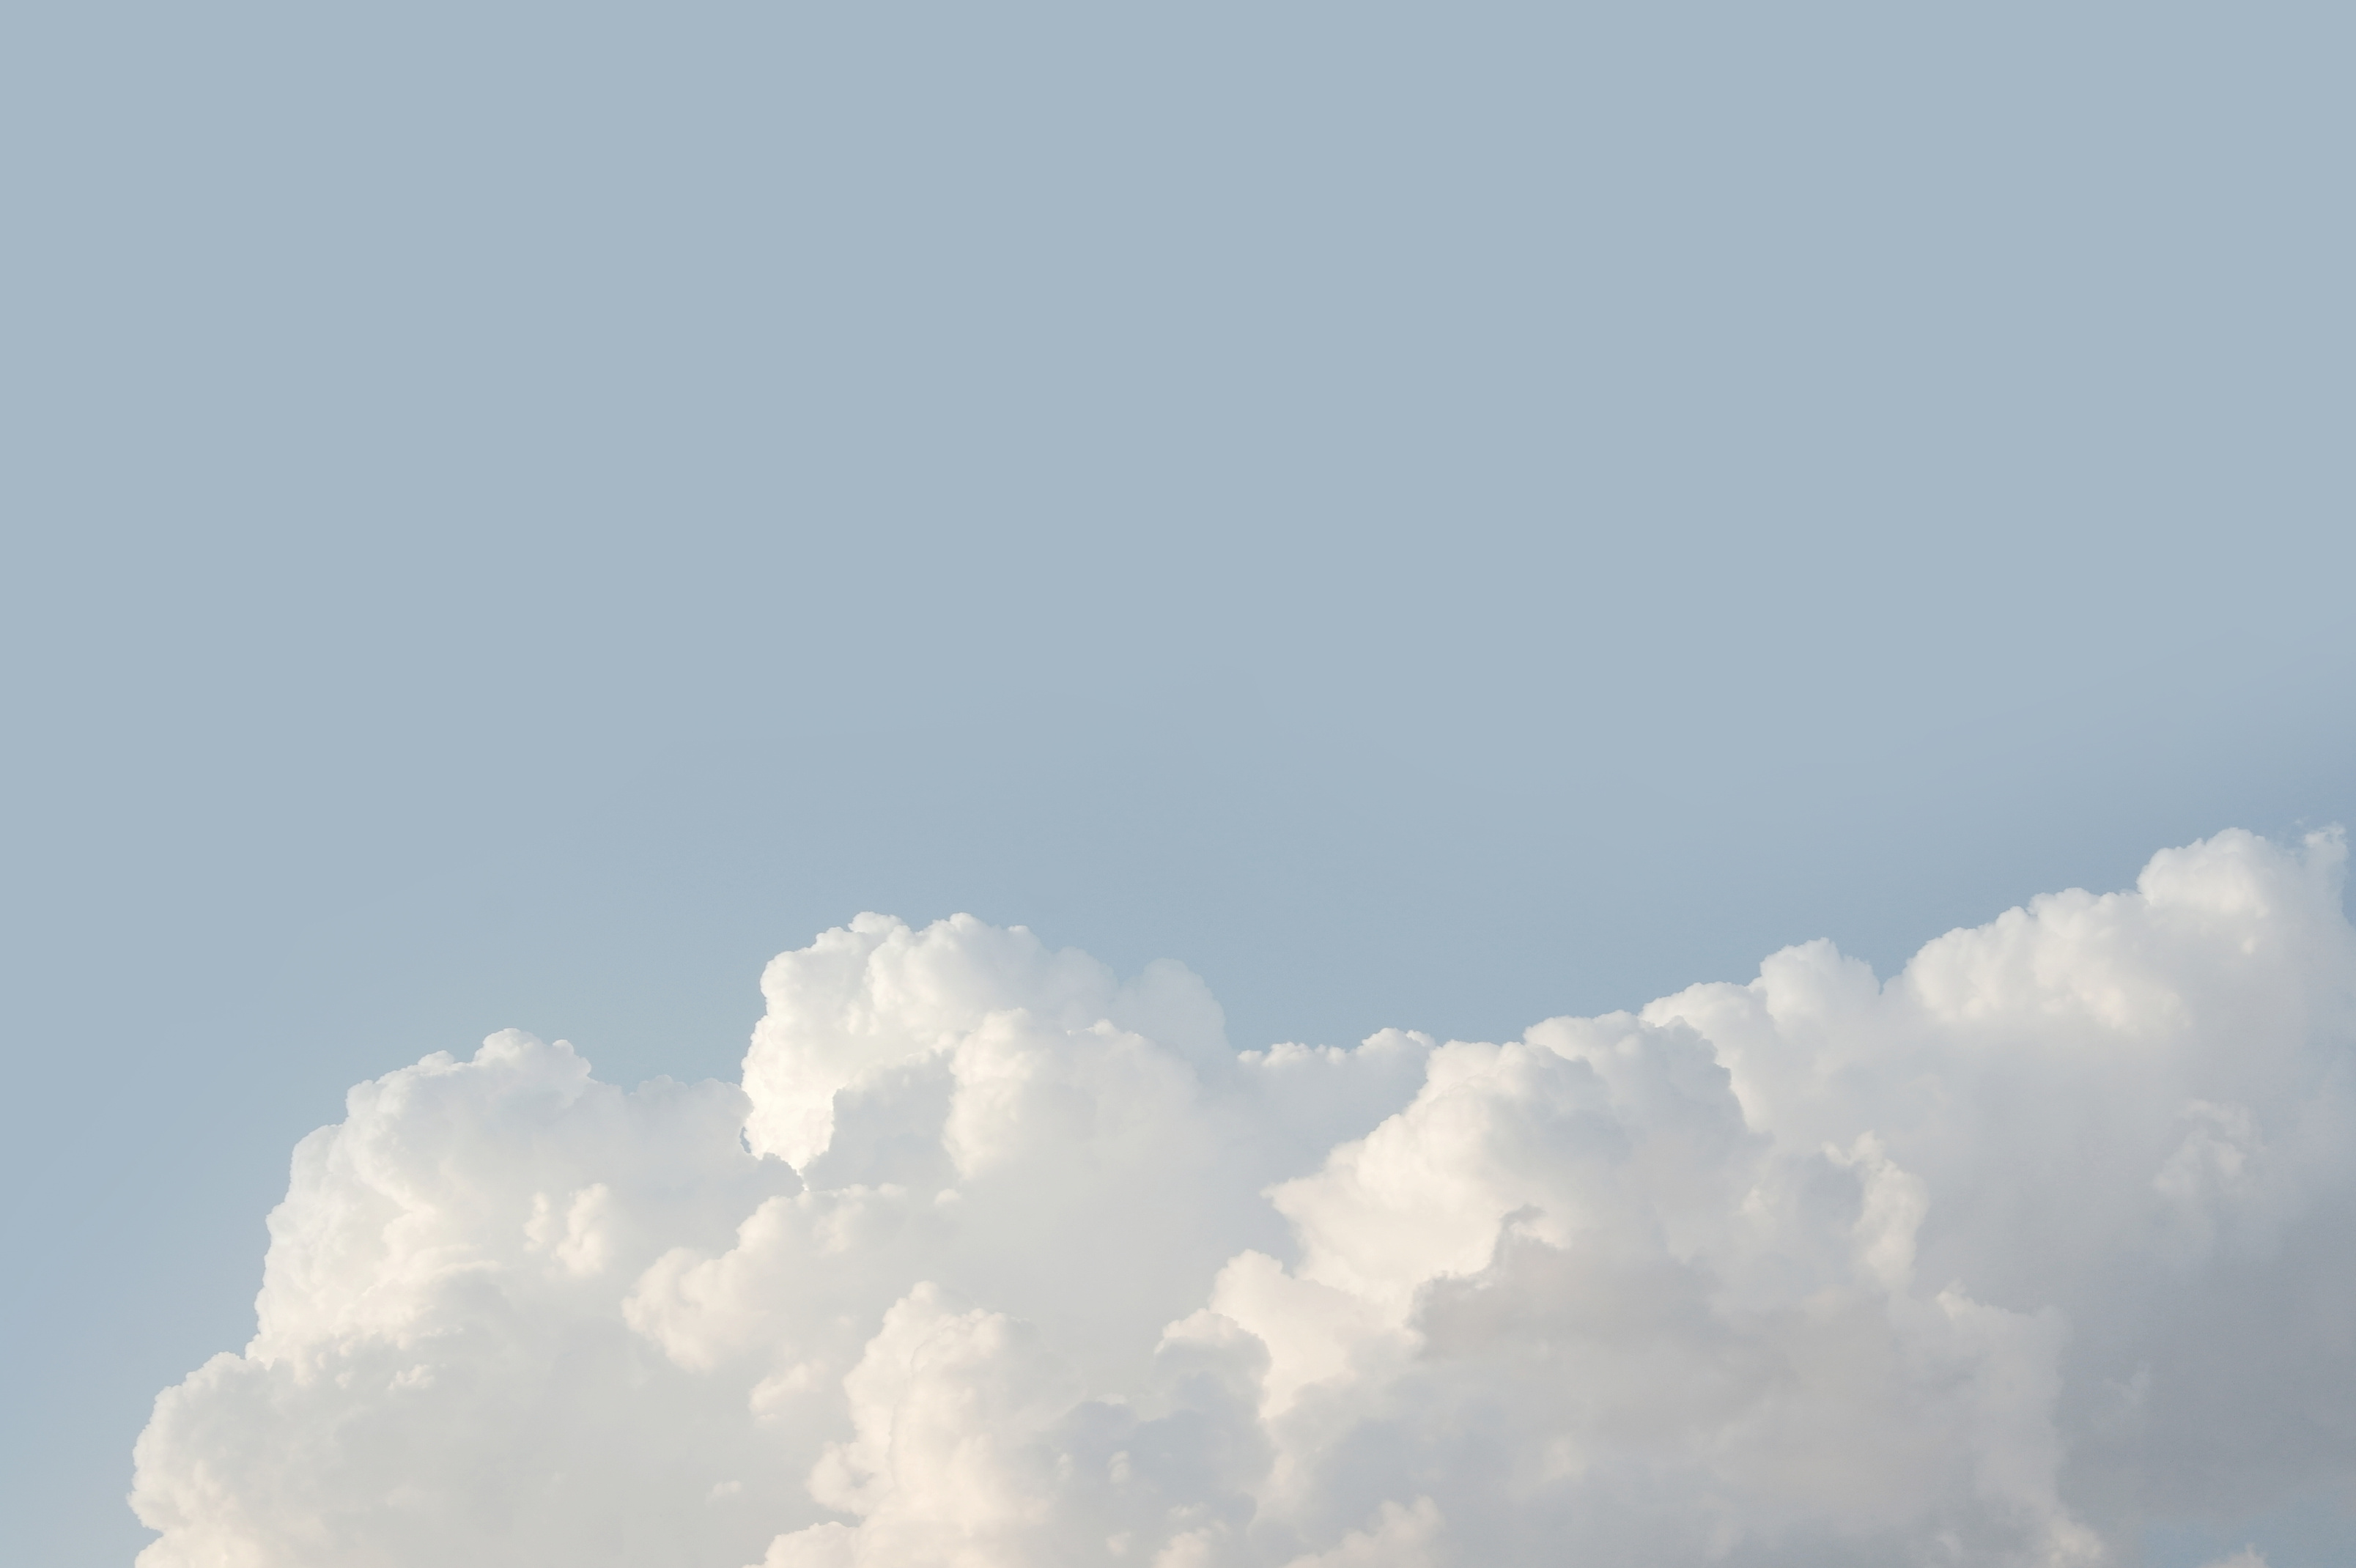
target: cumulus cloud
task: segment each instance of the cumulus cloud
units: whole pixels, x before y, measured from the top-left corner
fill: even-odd
[[[441,1053],[352,1091],[346,1120],[303,1141],[272,1230],[254,1339],[163,1393],[137,1448],[134,1507],[158,1531],[141,1568],[551,1563],[725,1568],[1435,1568],[1582,1561],[1671,1564],[2132,1564],[2147,1518],[2245,1514],[2356,1476],[2356,957],[2335,834],[2288,849],[2235,832],[2156,857],[2130,892],[2055,894],[1931,944],[1886,984],[1823,942],[1773,955],[1751,983],[1699,986],[1627,1014],[1547,1020],[1505,1043],[1384,1032],[1356,1047],[1235,1051],[1200,980],[1165,962],[1126,982],[1087,956],[961,916],[921,930],[870,914],[771,963],[742,1083],[605,1085],[569,1047],[504,1032],[464,1062]]]

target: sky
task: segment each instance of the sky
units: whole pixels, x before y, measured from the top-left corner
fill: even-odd
[[[119,1564],[152,1539],[123,1502],[157,1393],[253,1338],[265,1248],[298,1142],[347,1115],[346,1090],[510,1028],[573,1045],[605,1083],[741,1078],[765,965],[872,910],[922,930],[956,912],[1092,955],[1119,983],[1176,959],[1216,998],[1230,1047],[1351,1046],[1384,1029],[1510,1043],[1544,1019],[1641,1008],[1821,937],[1888,980],[1932,940],[2061,889],[2128,890],[2155,853],[2246,828],[2287,855],[2356,811],[2356,663],[2347,652],[2351,328],[2345,14],[2325,6],[1872,7],[1391,7],[646,9],[421,5],[381,16],[286,6],[17,8],[0,17],[0,482],[5,1054],[20,1108],[4,1151],[11,1273],[0,1420],[0,1538],[12,1560]],[[2270,1568],[2344,1553],[2350,1531],[2311,1497],[2233,1501],[2148,1533],[2157,1568],[2216,1561],[2264,1525]],[[1205,1218],[1202,1245],[1315,1270],[1303,1232]],[[1412,1495],[1297,1526],[1307,1555],[1359,1532],[1426,1529]],[[1285,1125],[1303,1160],[1371,1130]]]

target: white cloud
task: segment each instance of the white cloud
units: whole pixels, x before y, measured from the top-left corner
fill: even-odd
[[[1231,1051],[1201,982],[1166,963],[1125,984],[1090,958],[961,917],[919,932],[873,915],[773,962],[743,1084],[605,1086],[564,1046],[499,1034],[468,1063],[437,1056],[353,1091],[347,1120],[304,1141],[273,1234],[255,1339],[163,1394],[139,1446],[134,1506],[161,1532],[142,1568],[543,1562],[821,1568],[1134,1563],[1143,1568],[1403,1568],[1553,1563],[2090,1564],[2128,1561],[2147,1515],[2250,1511],[2355,1473],[2356,942],[2340,906],[2338,837],[2285,850],[2236,832],[2155,858],[2133,892],[2055,895],[1932,944],[1886,986],[1824,943],[1775,954],[1751,984],[1700,986],[1628,1015],[1549,1020],[1503,1044],[1381,1034],[1356,1050]]]

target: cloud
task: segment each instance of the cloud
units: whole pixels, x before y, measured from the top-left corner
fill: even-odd
[[[2243,1515],[2356,1474],[2356,938],[2342,911],[2338,836],[2284,848],[2234,832],[2155,858],[2131,892],[2055,894],[1931,944],[1886,985],[1823,942],[1773,955],[1749,985],[1702,985],[1629,1014],[1548,1020],[1502,1044],[1381,1033],[1356,1048],[1233,1051],[1200,980],[1166,962],[1125,983],[1089,957],[960,916],[920,931],[872,915],[773,961],[742,1083],[603,1085],[570,1049],[510,1031],[354,1089],[345,1121],[303,1141],[272,1231],[255,1339],[163,1393],[138,1446],[134,1507],[161,1534],[141,1568],[562,1563],[838,1568],[1119,1563],[1149,1568],[1435,1568],[1563,1561],[1751,1564],[2128,1563],[2147,1518]]]

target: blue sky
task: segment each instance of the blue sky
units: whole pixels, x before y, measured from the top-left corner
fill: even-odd
[[[154,1392],[249,1333],[264,1233],[295,1140],[340,1115],[346,1086],[509,1026],[573,1040],[609,1081],[734,1073],[766,958],[871,908],[920,923],[963,910],[1134,970],[1166,955],[1209,982],[1237,1044],[1352,1041],[1387,1025],[1494,1040],[1550,1015],[1632,1007],[1820,935],[1890,974],[1923,941],[2053,888],[2126,886],[2152,851],[2238,825],[2281,840],[2356,815],[2356,664],[2347,653],[2351,329],[2345,16],[2323,6],[1568,11],[1552,7],[788,12],[416,6],[377,16],[263,6],[23,11],[0,22],[5,560],[6,1048],[21,1108],[5,1153],[15,1275],[0,1445],[12,1558],[118,1563],[146,1538],[118,1503]]]

